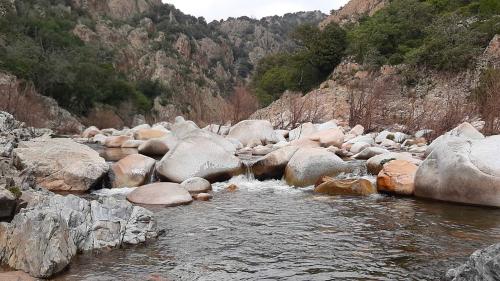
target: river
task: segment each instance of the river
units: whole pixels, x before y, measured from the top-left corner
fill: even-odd
[[[296,189],[286,186],[282,181],[269,181],[261,182],[240,176],[229,182],[214,184],[214,199],[209,202],[195,202],[191,205],[172,208],[149,208],[156,213],[159,225],[166,232],[157,239],[144,245],[78,255],[67,271],[53,280],[218,280],[439,280],[449,268],[464,262],[473,251],[500,241],[500,210],[496,209],[460,205],[381,195],[369,197],[332,197],[313,194],[311,189]],[[230,183],[239,185],[238,192],[230,193],[224,189]]]

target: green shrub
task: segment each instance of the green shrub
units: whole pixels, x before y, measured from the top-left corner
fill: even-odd
[[[22,196],[22,192],[19,187],[15,186],[8,188],[8,190],[14,195],[16,199],[18,199]]]

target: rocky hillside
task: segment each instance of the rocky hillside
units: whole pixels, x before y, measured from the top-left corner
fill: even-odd
[[[258,61],[267,54],[293,50],[296,46],[288,36],[289,32],[299,25],[305,23],[317,24],[327,16],[319,12],[306,12],[286,15],[282,17],[270,17],[259,20],[247,18],[230,19],[226,21],[206,23],[204,19],[188,16],[170,4],[163,4],[158,0],[105,0],[39,1],[15,0],[12,6],[9,0],[0,2],[5,13],[0,19],[0,47],[4,51],[0,58],[0,69],[27,81],[32,81],[37,91],[44,95],[53,97],[62,107],[81,117],[83,122],[97,124],[97,120],[113,120],[97,125],[104,126],[117,126],[130,125],[136,114],[141,114],[153,120],[168,120],[177,115],[184,115],[201,122],[222,122],[228,119],[232,106],[226,102],[237,84],[245,83]],[[39,57],[29,58],[32,53],[42,53]],[[44,32],[29,32],[37,27]],[[39,46],[35,42],[47,42],[45,46]]]
[[[324,27],[330,23],[335,22],[342,25],[344,24],[356,22],[361,18],[365,16],[371,16],[377,11],[383,8],[388,2],[387,0],[353,0],[348,2],[345,6],[337,10],[333,10],[330,16],[320,23],[320,27]]]

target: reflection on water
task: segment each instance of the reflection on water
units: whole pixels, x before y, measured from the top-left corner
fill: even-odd
[[[78,256],[68,271],[54,280],[151,280],[193,280],[439,280],[447,269],[462,262],[475,250],[500,241],[500,210],[384,196],[360,197],[330,197],[312,194],[311,189],[300,190],[291,188],[278,181],[248,181],[243,177],[231,180],[241,188],[235,193],[226,192],[225,188],[229,183],[216,184],[213,202],[196,202],[191,205],[165,209],[161,208],[152,209],[157,215],[160,226],[167,231],[164,235],[146,245]]]

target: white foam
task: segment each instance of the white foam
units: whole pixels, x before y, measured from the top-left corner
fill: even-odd
[[[98,196],[107,196],[122,195],[126,195],[130,193],[136,189],[135,187],[133,188],[116,188],[108,189],[106,188],[94,191],[94,192],[91,193]]]
[[[241,176],[234,177],[228,181],[224,182],[214,183],[212,186],[215,192],[221,191],[226,189],[228,185],[234,184],[240,189],[251,192],[257,192],[265,190],[272,190],[277,193],[293,193],[302,192],[301,190],[292,187],[288,185],[282,180],[273,180],[259,181],[254,179],[250,179],[244,175],[239,175]]]

